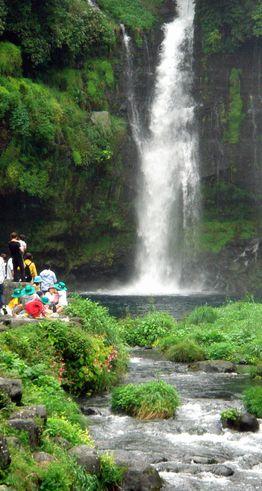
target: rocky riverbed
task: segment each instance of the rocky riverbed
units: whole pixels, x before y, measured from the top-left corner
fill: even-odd
[[[178,389],[181,397],[181,404],[176,417],[168,420],[142,421],[123,415],[113,414],[110,409],[110,395],[97,397],[82,402],[85,412],[89,412],[91,431],[99,450],[108,450],[114,453],[118,462],[127,461],[145,467],[150,464],[158,471],[163,483],[162,488],[167,491],[180,490],[217,490],[226,489],[230,491],[240,490],[251,491],[261,489],[262,475],[262,429],[255,433],[247,432],[243,433],[221,428],[220,412],[232,406],[242,410],[241,392],[250,382],[246,375],[240,375],[225,366],[225,370],[203,371],[207,367],[199,366],[200,370],[196,371],[186,365],[169,362],[162,359],[158,353],[153,350],[134,349],[131,354],[129,371],[124,383],[134,382],[138,383],[154,379],[160,379],[172,384]],[[142,489],[155,489],[148,487]]]

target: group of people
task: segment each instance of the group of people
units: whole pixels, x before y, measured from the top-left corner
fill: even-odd
[[[6,314],[14,316],[20,316],[36,318],[47,317],[55,317],[62,313],[68,303],[67,298],[67,288],[64,282],[58,282],[56,275],[51,269],[51,264],[46,264],[44,268],[38,276],[37,270],[31,253],[27,252],[27,245],[25,241],[25,237],[14,232],[10,236],[9,246],[10,256],[8,260],[6,254],[1,254],[0,259],[0,307],[2,314]],[[8,303],[4,304],[3,289],[5,280],[20,282],[21,287],[15,288]],[[24,282],[29,283],[24,286],[21,286]]]

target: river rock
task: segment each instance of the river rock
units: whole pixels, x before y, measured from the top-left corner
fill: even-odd
[[[99,415],[101,415],[101,412],[97,409],[86,405],[82,405],[81,408],[82,413],[88,416]]]
[[[34,452],[33,456],[35,461],[41,465],[44,466],[48,465],[51,462],[55,460],[55,457],[52,455],[45,452],[41,452],[41,451],[39,452]]]
[[[10,454],[8,448],[7,441],[5,437],[0,436],[0,469],[4,469],[8,467],[11,462],[11,459]]]
[[[22,381],[19,379],[12,379],[0,377],[0,390],[4,391],[8,394],[12,401],[18,404],[21,402],[22,396]]]
[[[47,417],[47,413],[46,408],[44,405],[38,405],[34,406],[27,406],[22,409],[11,414],[10,419],[31,419],[37,417],[43,420],[43,422],[46,422]]]
[[[114,456],[116,464],[121,467],[125,470],[122,484],[121,485],[121,489],[124,491],[158,491],[162,489],[163,483],[157,470],[145,461],[143,457],[136,456],[132,453],[127,451],[115,451]]]
[[[209,360],[207,361],[203,361],[195,362],[189,365],[190,369],[203,371],[209,373],[231,373],[236,372],[236,367],[234,363],[228,361],[220,360]]]
[[[9,425],[13,428],[20,430],[22,430],[28,432],[29,438],[29,443],[32,448],[39,446],[40,442],[40,438],[42,430],[42,427],[38,424],[36,423],[34,419],[26,418],[28,419],[9,419]]]
[[[99,457],[96,451],[88,446],[86,445],[81,445],[73,447],[68,451],[69,455],[75,458],[78,464],[84,468],[88,473],[93,473],[95,474],[99,472],[100,468],[100,462]]]
[[[227,466],[222,464],[217,464],[219,465],[214,465],[211,470],[215,475],[219,476],[228,477],[233,475],[234,474],[234,470]]]
[[[212,464],[216,464],[217,462],[215,458],[209,457],[198,456],[194,456],[192,459],[194,463],[199,464],[208,464],[208,465]]]
[[[228,419],[222,420],[222,426],[231,429],[242,432],[255,432],[259,430],[259,423],[256,417],[248,413],[244,413],[244,414],[239,415],[239,417],[235,420]]]

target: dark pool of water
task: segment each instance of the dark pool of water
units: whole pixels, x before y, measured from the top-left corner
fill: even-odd
[[[236,300],[236,296],[232,298],[222,294],[202,294],[180,295],[150,296],[109,295],[103,294],[92,294],[88,293],[82,293],[82,296],[89,299],[100,303],[108,308],[111,315],[118,317],[121,317],[129,314],[133,316],[142,315],[153,309],[170,313],[177,318],[180,319],[195,308],[202,305],[220,306],[227,301],[232,300]]]

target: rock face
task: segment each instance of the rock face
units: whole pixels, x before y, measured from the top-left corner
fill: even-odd
[[[125,469],[123,481],[121,487],[125,491],[158,491],[162,489],[163,484],[159,474],[156,469],[137,456],[131,456],[130,452],[124,451],[115,451],[114,454],[116,464]]]
[[[222,420],[222,427],[227,428],[235,430],[242,432],[255,432],[259,430],[259,423],[256,417],[248,413],[243,413],[245,414],[242,414],[237,418],[235,420],[227,419]]]
[[[21,402],[22,394],[22,381],[19,379],[12,379],[4,378],[0,377],[0,390],[2,390],[6,392],[10,397],[12,401],[18,404]]]
[[[0,469],[4,469],[8,467],[11,462],[11,460],[9,452],[6,438],[0,436]]]
[[[27,406],[24,408],[11,414],[10,419],[31,419],[36,417],[40,418],[45,422],[47,418],[47,414],[46,407],[43,405],[37,405],[35,406]]]
[[[236,372],[236,367],[234,363],[226,361],[220,360],[212,360],[210,361],[205,361],[195,362],[189,365],[189,369],[190,368],[194,370],[200,370],[209,373],[229,373]]]
[[[86,445],[78,445],[80,446],[76,446],[69,450],[69,455],[75,458],[78,464],[85,469],[87,473],[95,474],[99,472],[100,466],[99,457],[96,451]]]
[[[28,418],[29,419],[13,419],[9,420],[9,425],[13,428],[20,430],[26,431],[28,434],[29,439],[29,443],[32,448],[35,448],[39,446],[40,442],[41,431],[41,427],[32,419]]]

